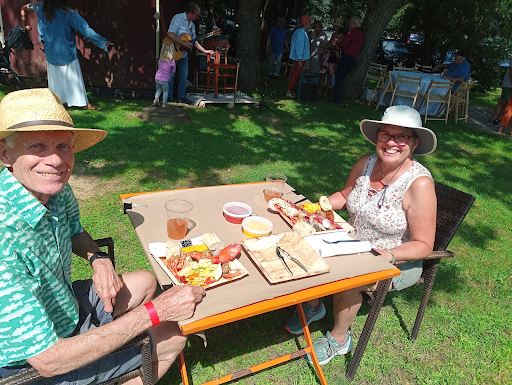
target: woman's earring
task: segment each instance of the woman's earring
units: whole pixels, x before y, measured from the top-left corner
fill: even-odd
[[[411,151],[409,157],[412,161],[413,158],[413,151]]]

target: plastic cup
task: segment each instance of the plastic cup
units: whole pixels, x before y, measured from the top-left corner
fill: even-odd
[[[271,198],[281,197],[283,192],[284,186],[287,180],[287,178],[284,174],[277,172],[266,173],[266,188],[264,192],[265,196],[265,200],[268,202]]]
[[[174,200],[170,200],[165,203],[165,207],[167,214],[167,234],[170,239],[177,240],[183,239],[187,234],[189,226],[189,222],[191,221],[190,216],[193,206],[190,202],[179,199]]]

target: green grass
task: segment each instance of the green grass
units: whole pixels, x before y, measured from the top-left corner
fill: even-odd
[[[334,107],[324,101],[300,104],[284,98],[286,87],[285,81],[273,81],[265,94],[265,99],[273,111],[237,106],[234,113],[225,107],[187,110],[193,122],[183,125],[161,125],[144,122],[136,115],[149,103],[94,98],[93,102],[104,109],[100,112],[69,110],[76,126],[102,128],[109,132],[108,137],[93,148],[76,155],[76,168],[81,174],[98,178],[99,195],[80,201],[83,225],[95,237],[112,236],[115,240],[119,272],[150,268],[128,218],[122,212],[119,194],[124,193],[188,187],[261,181],[267,171],[276,169],[285,173],[291,185],[312,200],[341,188],[356,160],[363,154],[374,151],[374,147],[363,138],[359,130],[359,121],[364,118],[381,119],[383,108],[376,111],[357,101]],[[436,180],[475,195],[477,200],[449,247],[457,254],[454,259],[442,261],[418,339],[415,343],[408,340],[422,292],[421,286],[388,295],[354,383],[372,384],[512,384],[512,298],[511,289],[512,259],[508,256],[512,246],[512,196],[509,191],[512,172],[512,141],[509,137],[481,131],[465,124],[454,124],[451,118],[449,123],[429,121],[427,126],[437,133],[439,146],[434,154],[418,158],[432,173]],[[207,331],[208,347],[197,337],[191,336],[184,354],[194,385],[260,363],[269,356],[276,357],[288,353],[304,343],[303,337],[295,338],[284,331],[283,324],[293,309],[288,308]],[[238,384],[318,384],[314,370],[300,359],[241,379]],[[329,384],[344,384],[344,374],[349,357],[337,357],[323,368]],[[328,317],[311,325],[313,336],[317,337],[329,330],[333,323],[332,300],[325,298]],[[352,328],[356,344],[368,311],[364,304]],[[472,102],[493,107],[500,93],[472,96]],[[91,269],[83,261],[76,261],[73,272],[73,279],[91,276]],[[181,379],[176,364],[159,384],[181,384]]]
[[[471,104],[477,106],[486,107],[494,109],[495,105],[496,105],[500,98],[501,92],[501,88],[498,88],[487,93],[483,93],[471,92]]]

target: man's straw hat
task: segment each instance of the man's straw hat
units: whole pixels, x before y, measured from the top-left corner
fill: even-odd
[[[3,98],[0,104],[0,140],[14,132],[49,131],[73,131],[76,135],[73,152],[76,153],[86,149],[96,144],[107,136],[107,132],[103,130],[83,128],[75,128],[71,118],[57,96],[49,88],[39,88],[16,91],[8,94]]]

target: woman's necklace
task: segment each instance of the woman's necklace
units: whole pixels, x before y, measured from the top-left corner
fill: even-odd
[[[409,158],[406,158],[397,170],[389,182],[387,180],[385,176],[381,166],[381,161],[379,157],[378,161],[380,170],[382,174],[384,181],[385,181],[384,188],[382,191],[382,194],[377,203],[378,208],[380,209],[384,203],[386,191],[389,186],[400,170],[403,165],[407,160]]]

